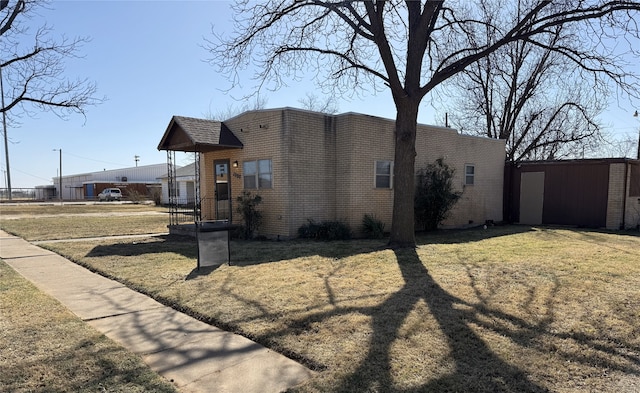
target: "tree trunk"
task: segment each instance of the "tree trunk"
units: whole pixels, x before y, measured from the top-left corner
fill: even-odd
[[[391,248],[415,247],[414,201],[415,185],[415,162],[416,152],[415,147],[419,101],[413,103],[414,99],[396,100],[397,113],[395,131],[395,148],[393,190],[394,194],[392,223],[389,244]]]

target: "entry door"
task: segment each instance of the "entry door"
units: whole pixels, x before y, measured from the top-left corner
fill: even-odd
[[[89,199],[90,200],[94,198],[94,184],[87,184],[86,186],[87,194],[85,199]]]
[[[545,172],[524,172],[521,174],[520,195],[520,224],[537,225],[542,224],[543,209],[544,203],[544,196]]]
[[[188,202],[197,200],[196,199],[195,192],[195,182],[189,181],[186,183],[187,200]]]
[[[215,186],[215,203],[214,201],[215,208],[216,220],[231,220],[231,194],[229,178],[229,169],[230,165],[229,160],[214,160]]]

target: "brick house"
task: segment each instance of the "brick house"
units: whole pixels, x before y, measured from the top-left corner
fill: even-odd
[[[229,220],[234,223],[241,223],[234,205],[237,197],[244,191],[258,193],[264,200],[260,206],[264,217],[260,233],[270,237],[295,238],[299,227],[309,221],[339,220],[347,223],[357,234],[364,214],[373,214],[390,228],[393,198],[394,120],[354,113],[330,115],[292,108],[248,111],[223,122],[173,116],[159,145],[158,150],[167,150],[171,168],[171,151],[193,151],[197,153],[199,196],[202,220]],[[457,227],[482,224],[489,220],[502,221],[505,141],[462,135],[450,128],[418,125],[416,169],[443,157],[445,162],[456,170],[454,183],[457,190],[464,193],[443,227]]]

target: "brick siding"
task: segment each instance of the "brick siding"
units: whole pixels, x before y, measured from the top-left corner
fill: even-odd
[[[609,165],[609,179],[608,194],[607,209],[606,228],[611,229],[619,229],[621,224],[622,224],[624,183],[625,181],[624,177],[625,165],[624,163],[619,163],[613,164],[613,163]]]
[[[243,190],[242,162],[260,159],[272,159],[273,188],[258,190],[263,199],[261,207],[264,217],[261,233],[270,237],[296,237],[298,228],[309,220],[342,220],[358,232],[364,214],[373,214],[390,228],[394,190],[374,188],[374,164],[376,160],[394,160],[394,121],[366,115],[351,113],[333,116],[308,111],[286,108],[247,112],[224,122],[244,145],[244,149],[224,150],[204,154],[202,165],[202,197],[213,196],[213,160],[226,159],[239,162],[238,168],[231,168],[231,189],[233,205]],[[504,160],[504,141],[460,135],[453,129],[419,125],[416,146],[417,151],[416,166],[421,167],[441,157],[456,170],[454,184],[463,194],[452,215],[443,225],[449,227],[458,227],[470,224],[482,224],[487,220],[502,221],[502,191]],[[465,164],[475,164],[475,185],[463,186]],[[240,223],[240,218],[234,213],[233,222]],[[207,210],[208,217],[213,217],[213,212]]]
[[[606,229],[623,229],[623,214],[624,216],[624,228],[637,228],[640,223],[640,197],[636,196],[630,196],[632,177],[633,173],[628,163],[612,163],[609,167],[609,184],[607,210]],[[627,176],[625,177],[625,170]]]

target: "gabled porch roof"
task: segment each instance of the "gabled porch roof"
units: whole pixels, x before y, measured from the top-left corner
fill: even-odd
[[[243,144],[223,122],[178,116],[173,116],[158,146],[158,150],[190,152],[207,152],[226,149],[239,149],[243,148]]]

